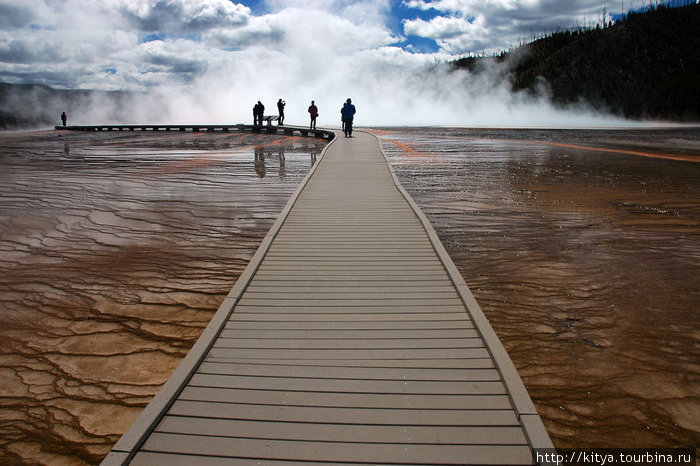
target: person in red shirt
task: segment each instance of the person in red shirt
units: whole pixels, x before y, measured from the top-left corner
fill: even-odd
[[[310,129],[316,129],[316,119],[318,115],[318,109],[316,106],[314,101],[311,101],[311,105],[309,106],[308,111],[310,115]]]

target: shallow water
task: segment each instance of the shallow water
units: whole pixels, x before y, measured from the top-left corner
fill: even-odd
[[[686,446],[699,444],[700,395],[699,372],[700,164],[675,159],[697,159],[700,152],[699,130],[625,131],[472,130],[423,128],[377,131],[402,182],[425,211],[516,364],[556,446]],[[251,257],[258,244],[324,144],[317,140],[259,135],[170,133],[42,133],[0,134],[0,362],[0,463],[82,464],[99,462],[181,360]]]
[[[414,129],[375,130],[403,185],[425,212],[516,365],[556,447],[694,447],[700,444],[700,182],[700,129],[614,131]]]
[[[261,240],[325,144],[308,138],[245,134],[149,133],[83,133],[50,131],[0,134],[0,320],[0,464],[97,464],[165,381],[194,342],[256,250]]]

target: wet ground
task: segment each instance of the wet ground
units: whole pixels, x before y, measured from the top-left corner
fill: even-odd
[[[700,162],[700,129],[614,131],[414,129],[375,130],[402,183],[424,210],[515,363],[556,447],[694,447],[700,444]]]
[[[426,212],[515,363],[557,447],[693,446],[700,444],[700,286],[700,133],[697,129],[617,131],[409,129],[376,131],[403,184]],[[77,133],[73,132],[0,133],[0,362],[0,464],[91,464],[99,462],[181,360],[235,281],[288,198],[322,149],[322,140],[261,135],[169,133]]]
[[[0,464],[98,464],[179,363],[223,300],[290,196],[324,146],[323,141],[308,138],[245,134],[139,133],[46,132],[0,133],[0,410]]]

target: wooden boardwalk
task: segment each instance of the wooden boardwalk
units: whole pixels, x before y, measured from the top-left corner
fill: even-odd
[[[552,448],[552,444],[511,361],[422,212],[399,185],[374,136],[358,131],[353,138],[335,138],[280,216],[256,254],[187,358],[102,464],[169,465],[427,464],[533,464],[532,448]]]
[[[290,136],[299,136],[320,138],[331,140],[335,135],[333,131],[321,129],[317,129],[312,130],[306,127],[283,125],[285,126],[268,124],[259,126],[239,124],[233,125],[119,125],[79,125],[55,126],[55,130],[94,132],[111,131],[169,132],[173,131],[184,132],[215,132],[219,133],[238,132],[245,132],[275,134],[282,134]]]

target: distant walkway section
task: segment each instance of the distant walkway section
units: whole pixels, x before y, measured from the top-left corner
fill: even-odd
[[[159,131],[200,132],[245,132],[275,134],[282,134],[292,136],[300,136],[321,138],[331,140],[335,135],[333,131],[320,129],[318,130],[311,130],[305,127],[289,126],[277,126],[269,125],[259,126],[238,124],[236,125],[93,125],[71,126],[55,126],[55,130],[84,131]]]
[[[178,465],[422,464],[533,464],[533,449],[553,446],[519,376],[504,349],[427,220],[399,184],[373,135],[356,131],[354,138],[334,138],[286,208],[196,344],[171,378],[116,445],[103,464]]]

